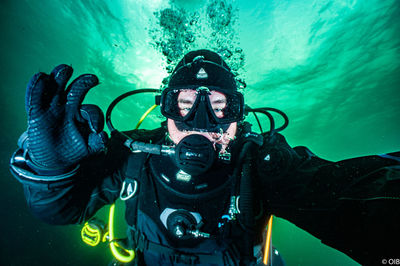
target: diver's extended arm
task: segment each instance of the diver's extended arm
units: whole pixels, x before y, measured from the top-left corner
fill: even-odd
[[[27,153],[21,148],[16,151],[11,159],[10,169],[13,175],[22,183],[27,203],[33,215],[45,222],[51,224],[66,224],[81,223],[89,219],[103,206],[114,202],[119,197],[123,178],[123,173],[125,165],[125,160],[130,153],[128,149],[124,148],[120,142],[111,138],[107,145],[107,151],[91,155],[80,161],[79,166],[72,171],[58,175],[54,175],[51,179],[36,172],[26,164],[23,154]]]
[[[322,240],[322,242],[331,246],[343,252],[364,265],[379,265],[382,259],[391,257],[399,254],[398,243],[400,236],[400,228],[397,223],[400,219],[400,152],[376,156],[367,156],[335,162],[326,161],[316,156],[305,147],[295,147],[296,156],[287,156],[280,159],[285,160],[289,158],[292,162],[280,163],[281,166],[286,167],[280,175],[270,177],[267,170],[267,160],[259,167],[266,203],[270,212],[291,222]],[[272,153],[269,159],[273,160]],[[288,153],[283,150],[282,154]],[[264,158],[268,156],[263,154]]]

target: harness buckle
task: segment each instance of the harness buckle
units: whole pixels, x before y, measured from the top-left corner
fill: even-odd
[[[190,265],[194,265],[199,264],[200,260],[198,256],[193,254],[175,253],[171,255],[170,254],[170,259],[171,259],[173,263],[181,263]]]

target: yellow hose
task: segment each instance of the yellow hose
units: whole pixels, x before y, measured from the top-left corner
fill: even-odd
[[[148,116],[150,112],[154,110],[158,105],[155,104],[149,108],[142,116],[136,126],[135,129],[138,129],[142,123],[144,119]]]
[[[115,203],[110,206],[109,220],[109,235],[110,249],[114,257],[119,261],[123,263],[128,263],[132,261],[135,257],[135,252],[136,251],[123,248],[114,238],[114,230],[113,232],[114,224],[114,218],[113,220],[115,209]]]

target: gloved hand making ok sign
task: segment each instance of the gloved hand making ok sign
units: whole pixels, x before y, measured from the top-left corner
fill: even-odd
[[[83,100],[88,91],[99,83],[98,78],[94,75],[88,74],[82,75],[77,78],[65,89],[67,83],[71,76],[73,71],[72,67],[63,64],[58,66],[48,75],[44,73],[37,73],[31,79],[27,87],[26,98],[25,104],[28,117],[28,126],[26,142],[32,168],[40,173],[57,174],[67,171],[88,155],[98,152],[104,149],[107,138],[107,134],[103,131],[104,125],[104,117],[103,113],[99,107],[95,105],[82,105]]]

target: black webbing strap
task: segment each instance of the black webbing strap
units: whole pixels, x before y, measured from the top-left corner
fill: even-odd
[[[131,221],[132,225],[128,225],[133,232],[133,240],[130,236],[129,239],[134,241],[130,243],[132,248],[136,248],[137,244],[136,239],[137,239],[136,232],[137,219],[139,202],[141,192],[143,192],[143,187],[141,187],[143,183],[142,177],[142,173],[146,159],[148,158],[148,154],[144,153],[132,153],[129,157],[126,166],[124,174],[125,178],[123,186],[123,189],[121,189],[120,198],[125,200],[127,208],[129,204],[129,213],[126,213],[126,220]],[[133,190],[134,195],[128,195]]]

